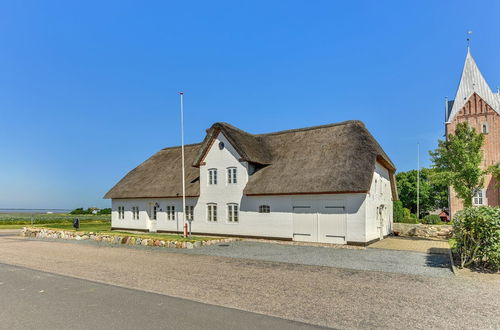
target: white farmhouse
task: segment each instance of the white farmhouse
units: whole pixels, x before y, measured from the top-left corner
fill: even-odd
[[[364,245],[388,235],[392,230],[392,201],[397,198],[394,176],[395,166],[360,120],[256,135],[245,132],[226,123],[216,123],[209,129],[203,143],[185,146],[186,172],[186,219],[192,219],[192,234],[204,234],[271,238],[301,241]],[[112,199],[112,228],[163,232],[183,231],[182,197],[181,147],[173,147],[161,150],[129,173],[104,196]]]

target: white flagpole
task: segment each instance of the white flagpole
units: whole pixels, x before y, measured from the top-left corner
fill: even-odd
[[[184,228],[186,218],[185,214],[186,210],[186,206],[185,185],[185,167],[184,146],[184,120],[183,99],[184,93],[179,91],[180,99],[181,123],[181,142],[182,164],[182,195],[183,193],[182,213],[183,217],[182,220],[183,230]],[[178,229],[178,224],[177,227]]]
[[[419,210],[419,192],[420,174],[420,170],[419,151],[419,143],[417,143],[417,219],[420,219]]]

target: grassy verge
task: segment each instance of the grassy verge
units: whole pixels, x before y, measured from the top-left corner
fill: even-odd
[[[111,215],[82,215],[60,214],[39,214],[17,213],[0,213],[0,227],[3,228],[6,226],[14,226],[19,225],[20,228],[24,225],[29,225],[60,223],[64,223],[71,224],[75,218],[79,218],[83,222],[90,221],[107,222],[111,221]]]
[[[24,227],[30,226],[38,228],[57,229],[69,231],[76,231],[71,224],[75,218],[80,218],[80,232],[93,232],[102,234],[113,235],[136,237],[169,241],[179,241],[184,242],[205,241],[214,239],[214,237],[203,237],[193,236],[188,239],[181,236],[173,234],[137,233],[132,233],[121,231],[111,231],[111,219],[109,215],[81,215],[59,214],[0,214],[0,229],[20,229]]]

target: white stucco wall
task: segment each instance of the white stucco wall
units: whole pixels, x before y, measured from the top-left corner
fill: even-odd
[[[387,169],[377,162],[371,186],[370,191],[367,197],[366,218],[366,235],[367,241],[380,238],[380,230],[381,222],[380,215],[377,215],[377,208],[384,204],[382,212],[382,226],[383,235],[387,235],[392,232],[393,214],[393,208],[392,193],[389,172]]]

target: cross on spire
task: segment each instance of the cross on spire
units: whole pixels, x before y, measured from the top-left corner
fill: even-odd
[[[466,41],[467,39],[467,46],[469,52],[470,50],[470,45],[472,37],[473,30],[472,32],[472,30],[468,30],[467,32],[467,36]]]

